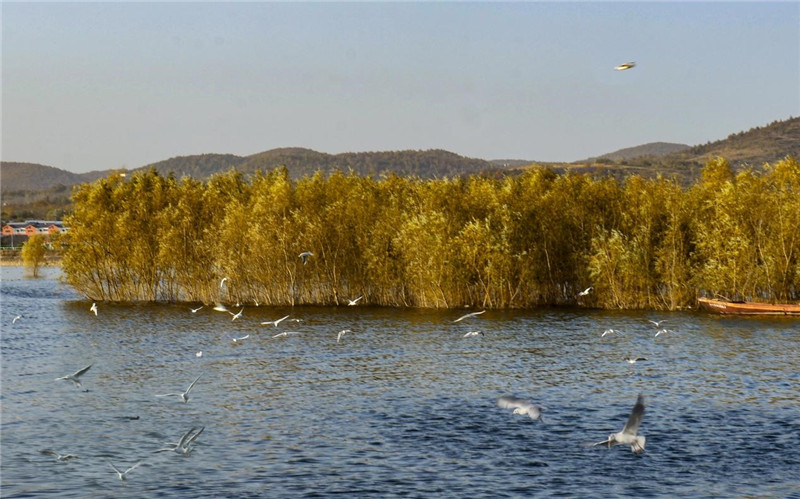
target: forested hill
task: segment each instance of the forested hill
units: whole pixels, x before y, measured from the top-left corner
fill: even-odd
[[[496,165],[484,160],[468,158],[443,150],[417,150],[328,154],[302,148],[278,148],[244,157],[232,155],[209,154],[177,157],[142,167],[142,169],[154,168],[162,174],[172,173],[179,177],[185,175],[201,179],[234,168],[244,173],[252,173],[257,170],[270,171],[278,167],[285,166],[292,178],[298,178],[318,172],[350,171],[363,176],[393,173],[403,176],[412,175],[422,178],[449,177],[485,172],[498,169]]]

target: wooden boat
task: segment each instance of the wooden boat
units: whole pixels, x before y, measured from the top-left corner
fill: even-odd
[[[800,305],[796,304],[776,304],[753,302],[735,302],[704,298],[698,298],[698,302],[699,306],[713,312],[724,314],[753,315],[775,315],[800,316]]]

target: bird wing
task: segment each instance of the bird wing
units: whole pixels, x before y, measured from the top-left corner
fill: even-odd
[[[56,457],[59,457],[59,454],[55,451],[51,449],[45,449],[40,451],[42,454],[49,455]]]
[[[611,439],[607,439],[607,440],[600,442],[599,442],[592,444],[592,446],[607,445],[608,445],[611,443]]]
[[[642,394],[639,394],[635,405],[622,431],[622,433],[633,435],[635,436],[641,423],[645,411],[644,402],[644,398]]]
[[[90,365],[79,370],[72,375],[72,376],[77,378],[87,372],[92,366],[91,363]]]
[[[127,473],[133,470],[139,466],[142,462],[143,461],[139,461],[125,471],[125,473]]]
[[[201,374],[190,384],[184,393],[187,394],[188,394],[195,384],[200,378],[203,375]]]
[[[469,313],[464,315],[453,321],[454,322],[458,322],[464,319],[482,314],[486,311],[485,310],[481,310],[483,311]]]
[[[199,436],[204,430],[204,427],[200,427],[202,428],[183,443],[185,444],[181,447],[187,447],[193,443]]]
[[[515,409],[521,407],[527,407],[532,405],[529,400],[519,398],[511,396],[502,396],[498,398],[497,397],[496,402],[499,407],[509,409]]]
[[[109,462],[108,464],[111,466],[114,471],[120,475],[123,475],[124,473],[120,471],[117,467],[113,465],[114,464]]]
[[[193,427],[185,433],[181,438],[178,443],[177,442],[176,448],[183,447],[187,440],[190,436],[196,429],[196,427]]]

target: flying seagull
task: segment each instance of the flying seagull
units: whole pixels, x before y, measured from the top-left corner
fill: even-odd
[[[348,299],[349,303],[348,302],[348,306],[355,306],[363,297],[363,295],[360,296],[354,299]]]
[[[199,306],[201,307],[195,308],[196,309],[190,308],[190,309],[192,313],[196,313],[203,308],[203,305]]]
[[[286,331],[277,334],[272,337],[274,339],[282,337],[287,337],[291,334],[299,334],[299,332],[291,331]]]
[[[96,317],[98,314],[98,309],[96,303],[93,303],[91,307],[90,306],[90,311],[94,313]]]
[[[239,312],[235,314],[229,311],[229,315],[230,313],[232,316],[232,321],[234,321],[242,316],[244,308],[243,306]]]
[[[308,258],[315,255],[311,252],[309,250],[298,255],[298,257],[302,259],[303,265],[307,264]]]
[[[72,381],[77,388],[81,388],[82,386],[79,378],[89,370],[92,366],[91,363],[90,365],[79,370],[72,374],[66,375],[55,379],[56,381],[61,380],[65,380]]]
[[[664,334],[670,332],[670,330],[664,329],[659,329],[661,330],[657,331],[654,337],[658,337],[659,335]]]
[[[12,321],[12,324],[16,323],[18,320],[22,318],[22,316],[20,315],[18,315],[14,317]]]
[[[80,457],[73,454],[66,454],[62,455],[51,449],[45,449],[40,452],[45,455],[50,455],[56,458],[57,461],[64,462],[68,461],[71,459],[76,459]]]
[[[528,400],[510,396],[502,396],[495,400],[498,406],[505,409],[512,408],[514,409],[512,414],[528,415],[531,419],[536,420],[543,421],[541,413],[543,409],[541,406],[535,404]]]
[[[624,359],[624,360],[630,364],[634,364],[638,361],[645,361],[648,359],[641,357],[628,357]]]
[[[343,336],[348,333],[352,331],[348,329],[347,329],[340,331],[337,335],[337,344]]]
[[[228,312],[230,313],[226,306],[218,303],[213,309],[213,310],[221,312]]]
[[[652,320],[648,320],[648,322],[652,323],[654,325],[658,328],[662,323],[666,322],[665,318],[664,320],[656,321]]]
[[[273,321],[269,321],[261,322],[262,325],[267,325],[271,324],[275,327],[277,327],[279,323],[283,321],[289,317],[289,315],[287,315],[283,317]]]
[[[194,442],[204,430],[203,426],[195,434],[196,427],[193,427],[183,435],[177,443],[168,443],[168,447],[157,450],[156,453],[173,451],[181,454],[188,455],[193,449],[192,445]]]
[[[578,293],[577,297],[582,297],[588,295],[593,289],[594,288],[590,286],[584,290]]]
[[[485,334],[481,331],[472,331],[465,333],[463,336],[464,338],[469,337],[478,336],[482,336]]]
[[[131,471],[138,467],[141,463],[143,461],[138,461],[138,462],[129,468],[124,471],[124,472],[119,470],[118,468],[111,463],[110,462],[108,463],[113,469],[117,474],[120,480],[123,481],[127,479],[127,474]]]
[[[607,445],[609,448],[618,444],[630,445],[633,452],[638,454],[644,451],[646,437],[642,436],[637,436],[638,429],[642,421],[645,410],[643,394],[639,394],[635,405],[622,431],[614,434],[611,434],[607,440],[594,444],[595,446],[602,445]]]
[[[634,67],[635,67],[636,63],[634,62],[628,62],[615,66],[615,68],[614,69],[618,71],[622,71],[630,69]]]
[[[607,335],[618,332],[612,329],[606,329],[601,335],[601,337],[605,337]]]
[[[192,382],[184,392],[180,393],[172,393],[157,395],[159,397],[173,396],[175,395],[179,396],[184,403],[187,403],[189,399],[188,395],[191,390],[195,384],[200,378],[203,375],[201,374]]]
[[[469,313],[460,317],[452,322],[456,323],[459,322],[467,318],[479,315],[485,313],[486,310],[481,310],[483,311]]]
[[[249,334],[239,338],[232,338],[232,342],[235,343],[237,343],[249,338],[250,336]]]
[[[228,279],[228,277],[225,277],[221,279],[219,287],[221,291],[223,287]]]

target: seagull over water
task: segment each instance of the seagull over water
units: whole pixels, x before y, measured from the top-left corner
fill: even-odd
[[[351,330],[347,329],[340,331],[337,335],[337,343],[339,342],[342,337],[346,334],[351,332]]]
[[[287,315],[283,317],[273,321],[269,321],[261,322],[262,325],[267,325],[271,324],[275,327],[277,327],[279,323],[289,318],[289,315]]]
[[[180,454],[186,455],[190,454],[193,448],[192,444],[204,430],[203,426],[195,434],[196,427],[193,427],[182,436],[179,442],[173,444],[169,443],[167,447],[155,451],[156,453],[173,451]]]
[[[643,394],[639,394],[635,405],[626,423],[621,432],[611,434],[607,440],[594,444],[594,446],[605,445],[609,447],[620,444],[626,445],[630,445],[633,452],[638,454],[644,451],[646,438],[643,436],[637,436],[638,429],[642,421],[645,410]]]
[[[652,323],[656,328],[660,327],[662,323],[666,322],[666,320],[656,321],[652,320],[648,320],[648,322]]]
[[[82,386],[79,378],[89,370],[92,366],[91,364],[79,370],[72,374],[66,375],[55,379],[56,381],[61,380],[65,380],[73,382],[77,388],[81,388]]]
[[[95,301],[90,308],[90,311],[94,313],[95,316],[99,315],[98,314],[98,308]]]
[[[601,335],[601,337],[605,337],[607,335],[612,334],[617,332],[616,330],[610,329],[606,329]]]
[[[543,409],[542,407],[533,403],[529,400],[519,398],[511,396],[502,396],[496,399],[496,403],[499,407],[507,409],[514,408],[512,414],[527,415],[532,419],[535,420],[543,421],[541,413]]]
[[[113,469],[117,474],[119,479],[124,482],[127,478],[127,474],[131,471],[138,467],[142,462],[143,461],[138,461],[138,462],[129,468],[124,471],[121,471],[115,466],[111,463],[110,462],[108,463]]]
[[[453,321],[455,323],[459,322],[465,319],[485,313],[486,310],[481,310],[483,311],[469,313],[462,316]]]
[[[639,361],[645,361],[648,359],[641,357],[628,357],[624,359],[624,360],[630,364],[634,364]]]
[[[313,252],[307,251],[298,255],[298,257],[302,259],[302,261],[303,265],[307,264],[308,258],[314,256]]]
[[[244,340],[249,338],[250,336],[249,334],[239,338],[232,338],[232,342],[235,343],[241,342]]]
[[[202,304],[200,307],[196,308],[190,308],[190,309],[192,313],[196,313],[204,307]]]
[[[62,455],[51,449],[45,449],[40,452],[45,455],[50,455],[56,458],[57,461],[64,462],[68,461],[71,459],[76,459],[80,457],[73,454],[66,454]]]
[[[363,295],[351,300],[349,298],[348,303],[349,301],[348,306],[355,306],[363,297]]]
[[[288,337],[289,335],[298,334],[299,334],[299,332],[293,331],[284,331],[273,336],[272,338],[274,339],[282,337]]]
[[[23,317],[20,315],[18,315],[13,318],[12,323],[13,324],[15,323]]]
[[[654,337],[657,337],[662,334],[665,334],[672,331],[666,329],[662,329],[658,331],[657,331]]]
[[[577,297],[582,297],[588,295],[593,289],[594,288],[590,286],[584,290],[578,293]]]
[[[229,312],[232,316],[232,321],[234,321],[242,316],[244,308],[243,306],[239,312],[235,314],[229,311]]]
[[[470,337],[480,336],[482,336],[485,334],[481,331],[471,331],[466,333],[462,336],[465,338]]]
[[[196,383],[200,378],[203,375],[201,374],[192,382],[184,392],[180,393],[172,393],[157,395],[158,397],[175,396],[179,396],[184,403],[187,403],[189,399],[188,395],[191,390]]]
[[[213,309],[213,310],[221,312],[228,312],[230,313],[226,306],[218,303]]]

